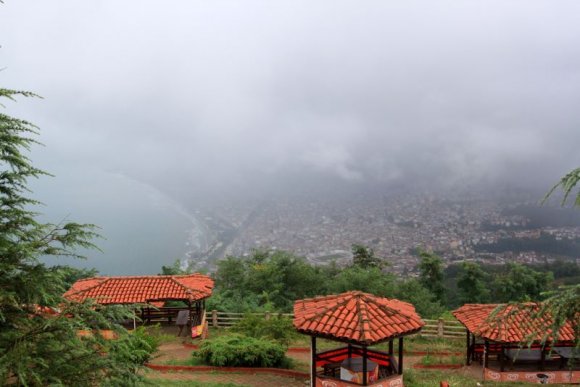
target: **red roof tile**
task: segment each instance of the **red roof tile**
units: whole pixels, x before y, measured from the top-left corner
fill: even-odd
[[[492,341],[508,343],[519,343],[533,341],[541,341],[545,336],[549,341],[553,341],[552,332],[546,329],[552,322],[550,317],[540,318],[533,315],[539,311],[539,304],[533,303],[528,303],[521,305],[495,304],[467,304],[452,312],[455,317],[472,333],[476,335]],[[568,321],[560,331],[557,340],[562,341],[574,341],[574,332],[572,326]]]
[[[314,336],[322,336],[341,341],[353,342],[364,345],[370,345],[397,337],[417,332],[421,329],[424,323],[415,311],[413,305],[394,299],[381,298],[370,294],[357,291],[352,291],[341,294],[295,301],[293,326],[300,332]]]
[[[184,300],[195,301],[210,297],[213,287],[213,280],[208,276],[196,273],[189,275],[143,276],[97,277],[79,280],[63,296],[72,301],[82,301],[90,298],[101,304],[123,304],[142,303],[167,300]]]

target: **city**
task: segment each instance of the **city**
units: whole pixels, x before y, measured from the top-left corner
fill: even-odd
[[[212,267],[211,262],[226,256],[246,256],[254,249],[277,249],[291,251],[315,264],[326,264],[333,260],[340,264],[346,264],[351,258],[351,245],[357,243],[373,248],[375,254],[388,262],[390,271],[405,274],[412,272],[419,261],[418,249],[436,252],[447,263],[475,260],[491,264],[514,262],[532,264],[549,263],[558,258],[578,260],[576,243],[580,236],[580,222],[576,216],[565,222],[553,222],[548,219],[533,220],[526,216],[526,210],[538,208],[539,204],[530,200],[513,199],[509,202],[474,196],[447,196],[443,199],[434,195],[400,195],[391,197],[374,193],[319,199],[305,196],[264,201],[254,205],[220,206],[208,211],[205,220],[213,231],[213,241],[208,250],[189,257],[194,268]],[[558,249],[563,253],[557,254],[530,246],[528,251],[526,243],[544,238],[549,246],[571,242]],[[497,242],[510,240],[523,244],[515,251],[497,248]],[[566,210],[552,207],[541,208],[546,212],[570,215]]]

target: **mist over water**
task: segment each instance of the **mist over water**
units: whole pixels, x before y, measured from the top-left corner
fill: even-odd
[[[56,259],[52,258],[46,262],[52,264],[68,264],[78,267],[97,268],[102,275],[135,275],[160,273],[162,265],[171,265],[177,259],[183,260],[190,247],[186,244],[197,221],[178,203],[152,187],[128,178],[120,174],[95,171],[83,171],[72,169],[59,171],[67,174],[69,179],[74,175],[75,186],[62,187],[65,182],[57,177],[37,182],[32,188],[40,194],[36,196],[47,205],[38,209],[43,212],[42,219],[49,222],[57,223],[64,220],[95,224],[100,227],[99,234],[104,238],[93,241],[104,252],[86,251],[89,260]]]
[[[373,197],[406,197],[423,193],[444,198],[450,194],[510,201],[515,195],[529,202],[537,202],[557,179],[580,163],[578,148],[580,141],[580,30],[578,1],[497,1],[473,2],[408,0],[403,2],[355,1],[176,1],[167,4],[146,0],[84,2],[65,0],[55,2],[10,0],[0,7],[0,83],[3,87],[36,92],[45,99],[20,99],[6,104],[6,113],[32,122],[41,128],[39,140],[46,145],[30,153],[35,165],[57,175],[34,182],[32,196],[46,203],[44,219],[55,223],[63,219],[97,224],[106,240],[96,241],[105,253],[88,252],[90,260],[73,264],[96,268],[107,274],[153,273],[196,250],[202,251],[220,238],[235,239],[237,226],[262,203],[313,203],[336,200],[336,208]],[[227,250],[225,246],[215,248],[211,255]],[[264,238],[249,234],[248,241]]]

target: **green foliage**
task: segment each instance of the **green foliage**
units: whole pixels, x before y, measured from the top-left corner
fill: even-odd
[[[93,386],[100,383],[107,385],[130,385],[139,379],[135,371],[144,358],[134,354],[137,341],[127,335],[126,331],[115,322],[128,317],[129,310],[121,308],[97,308],[91,303],[69,304],[61,296],[74,276],[86,274],[77,272],[73,269],[48,268],[38,260],[43,256],[65,256],[82,258],[76,248],[96,248],[91,241],[96,235],[94,226],[74,223],[50,224],[39,223],[31,208],[38,203],[27,196],[30,192],[27,187],[28,179],[41,177],[48,174],[34,167],[26,153],[37,141],[30,137],[36,135],[36,127],[27,121],[0,114],[0,341],[0,385],[60,385]],[[77,332],[81,330],[113,329],[120,335],[118,340],[106,341],[98,335],[80,339]],[[31,93],[4,89],[0,89],[0,98],[12,100],[17,96],[35,96]],[[46,315],[46,307],[58,307],[62,312],[57,315]]]
[[[417,279],[411,279],[406,281],[400,282],[395,293],[395,297],[403,301],[409,302],[414,305],[416,310],[419,315],[425,318],[438,318],[441,314],[445,312],[445,308],[436,298],[434,294],[423,286],[421,284]]]
[[[286,347],[298,336],[290,318],[277,315],[274,315],[267,319],[262,316],[247,314],[231,328],[232,331],[251,337],[269,339],[277,342]]]
[[[72,267],[70,266],[58,265],[48,268],[52,271],[56,272],[60,277],[63,283],[63,288],[68,290],[74,283],[81,279],[94,277],[98,275],[98,270],[94,268],[90,269],[81,269]]]
[[[419,364],[430,366],[428,365],[454,365],[463,364],[464,360],[462,357],[456,356],[443,356],[439,354],[433,355],[428,354],[422,357]]]
[[[175,275],[190,274],[192,270],[186,269],[182,269],[182,262],[178,259],[174,261],[174,262],[171,266],[167,266],[163,265],[162,268],[161,275]]]
[[[542,298],[542,293],[548,290],[549,284],[553,282],[553,277],[551,273],[544,273],[536,271],[526,266],[516,263],[510,263],[503,269],[507,271],[495,277],[493,284],[493,289],[495,290],[494,299],[498,302],[527,301],[531,300],[538,301]]]
[[[548,321],[550,324],[542,329],[545,334],[543,342],[546,342],[548,332],[559,332],[568,320],[572,325],[575,339],[576,356],[573,360],[577,363],[580,362],[580,284],[570,286],[562,286],[556,290],[545,293],[546,298],[540,306],[540,309],[535,313],[535,317],[544,321]]]
[[[285,360],[285,348],[281,345],[265,339],[250,337],[239,334],[231,334],[204,341],[198,351],[194,352],[193,356],[199,357],[207,364],[215,366],[250,367],[277,367],[283,364]]]
[[[544,204],[548,199],[554,192],[556,189],[561,188],[564,194],[561,204],[563,207],[567,202],[568,198],[580,181],[580,168],[576,168],[561,178],[559,182],[555,184],[545,196],[542,201]],[[580,207],[580,190],[576,195],[573,206]]]
[[[422,251],[420,253],[421,260],[419,264],[420,277],[419,278],[420,283],[434,295],[437,300],[444,302],[445,298],[443,263],[440,257],[439,257],[433,253]]]
[[[381,269],[386,266],[386,262],[383,260],[375,256],[373,249],[360,244],[352,244],[353,266],[359,267],[364,269],[373,268],[377,268]]]
[[[487,286],[490,282],[490,276],[485,272],[483,270],[479,264],[472,262],[464,262],[462,265],[462,270],[457,280],[457,284],[459,295],[460,303],[486,303],[490,301],[490,291]]]
[[[325,280],[321,269],[313,267],[305,259],[283,251],[265,252],[256,250],[250,258],[241,258],[229,257],[219,262],[217,271],[215,275],[215,290],[209,304],[210,309],[214,308],[218,310],[235,312],[258,311],[291,311],[295,300],[322,293]]]
[[[150,360],[151,356],[156,350],[159,343],[157,339],[146,332],[144,328],[141,327],[134,331],[124,334],[117,339],[108,341],[104,347],[109,359],[109,367],[107,373],[108,384],[119,385],[126,385],[127,381],[136,381],[140,379],[136,377],[137,372],[144,364]],[[116,371],[111,373],[112,370]]]
[[[329,293],[335,294],[353,290],[357,290],[373,294],[378,296],[393,297],[395,286],[395,280],[392,274],[383,274],[380,269],[374,267],[365,269],[358,266],[353,266],[343,270],[335,277],[328,280],[328,287]]]

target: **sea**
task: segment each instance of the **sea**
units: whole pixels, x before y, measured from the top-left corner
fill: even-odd
[[[161,266],[173,265],[176,260],[185,260],[191,253],[193,249],[200,248],[204,239],[202,222],[192,212],[157,188],[117,172],[86,169],[67,168],[58,172],[54,178],[44,177],[31,184],[33,198],[42,201],[43,205],[34,209],[40,212],[39,220],[56,224],[70,222],[93,224],[97,226],[100,237],[93,240],[100,250],[76,250],[87,259],[40,257],[48,265],[64,264],[82,268],[96,268],[101,275],[148,275],[161,273]]]

